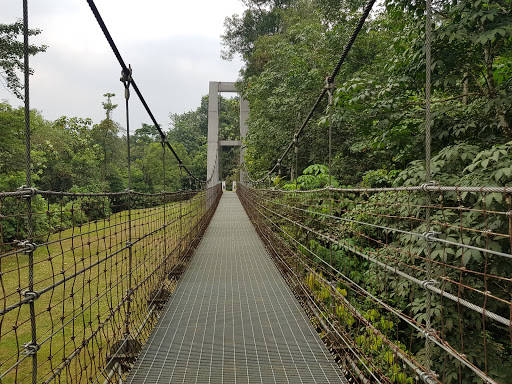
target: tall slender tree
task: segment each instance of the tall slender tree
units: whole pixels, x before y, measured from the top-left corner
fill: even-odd
[[[23,72],[23,62],[24,46],[23,42],[19,40],[19,36],[23,33],[23,21],[18,21],[12,24],[0,24],[0,80],[3,86],[18,98],[23,100],[23,86],[17,72]],[[40,52],[46,52],[47,45],[29,45],[28,49],[29,55],[34,55]],[[40,34],[42,30],[36,29],[29,29],[29,36],[36,36]],[[31,74],[34,71],[30,70]]]

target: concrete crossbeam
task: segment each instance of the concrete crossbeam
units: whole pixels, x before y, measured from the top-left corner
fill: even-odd
[[[241,146],[242,142],[238,140],[221,140],[220,139],[219,144],[222,147],[227,146],[225,147],[232,146]]]
[[[234,82],[217,82],[218,86],[218,92],[237,92],[237,90]]]

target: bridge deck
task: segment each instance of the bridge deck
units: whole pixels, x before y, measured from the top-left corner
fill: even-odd
[[[218,208],[189,266],[164,310],[163,314],[128,378],[129,383],[347,383],[339,369],[271,260],[235,194],[227,192],[223,195]]]

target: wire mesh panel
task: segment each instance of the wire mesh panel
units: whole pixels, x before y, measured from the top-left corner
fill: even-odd
[[[471,383],[475,382],[506,383],[512,370],[511,279],[512,210],[511,206],[512,190],[508,188],[443,187],[424,185],[420,187],[376,189],[333,189],[288,192],[237,187],[241,200],[289,282],[302,300],[318,329],[357,382],[413,383],[419,380],[430,383]],[[433,345],[433,355],[429,362],[425,356],[426,343]],[[427,327],[429,314],[432,326]],[[427,193],[432,203],[427,204]]]
[[[172,291],[192,249],[211,218],[221,193],[219,187],[207,191],[148,194],[131,192],[100,194],[80,194],[39,191],[0,192],[0,378],[2,383],[24,383],[32,380],[32,356],[37,353],[37,382],[57,381],[78,383],[117,380],[130,368],[157,319],[161,309]],[[32,207],[33,237],[28,237],[26,230],[27,214],[25,200],[28,193],[32,195]],[[30,271],[33,271],[33,289],[28,284]],[[29,268],[28,253],[33,254],[33,266]],[[31,316],[28,303],[34,303],[35,313]],[[32,342],[35,331],[37,343]]]

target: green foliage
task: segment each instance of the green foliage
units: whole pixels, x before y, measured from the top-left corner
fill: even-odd
[[[0,24],[0,67],[3,71],[0,71],[0,78],[4,86],[14,94],[18,99],[24,99],[22,94],[23,86],[18,76],[18,72],[24,70],[23,58],[24,54],[24,45],[22,41],[19,41],[19,36],[23,35],[23,21],[18,21],[12,24]],[[29,55],[33,56],[38,53],[46,51],[47,46],[43,45],[39,46],[35,45],[29,45],[28,50]],[[29,29],[28,36],[36,36],[40,34],[42,30],[36,29]],[[30,68],[30,73],[34,72]]]
[[[311,107],[311,100],[316,97],[324,82],[324,73],[328,72],[330,66],[325,58],[333,58],[333,47],[327,44],[331,41],[325,38],[326,31],[319,17],[315,17],[314,11],[310,5],[301,3],[289,10],[282,22],[286,24],[285,33],[261,37],[257,42],[252,60],[245,74],[244,93],[250,104],[251,110],[249,134],[247,140],[246,164],[250,173],[255,174],[270,168],[286,146],[301,123],[301,116],[305,117]],[[312,163],[326,163],[328,153],[325,135],[318,132],[326,132],[325,127],[319,127],[312,123],[306,131],[307,138],[299,142],[299,171],[305,168]],[[326,33],[334,39],[340,37],[341,32],[338,30]],[[294,162],[289,161],[287,168]]]
[[[337,79],[332,111],[327,109],[324,100],[299,139],[297,159],[293,150],[281,162],[281,176],[273,178],[276,188],[309,190],[327,187],[325,167],[315,164],[327,164],[329,116],[332,112],[332,174],[339,184],[368,188],[415,186],[425,183],[425,2],[404,0],[387,0],[383,7],[373,11],[342,67]],[[439,185],[504,187],[512,184],[512,6],[511,0],[433,0],[431,178]],[[252,176],[263,176],[276,162],[292,139],[317,97],[360,13],[361,1],[299,0],[279,11],[279,31],[239,37],[239,46],[248,43],[243,55],[246,67],[242,74],[242,88],[251,106],[246,164]],[[412,255],[418,258],[409,273],[421,279],[425,269],[426,239],[361,224],[367,223],[421,234],[432,229],[424,224],[426,197],[424,192],[374,192],[366,194],[342,193],[330,207],[330,197],[302,201],[301,194],[289,194],[299,201],[305,214],[300,223],[327,237],[326,216],[329,212],[345,220],[328,231],[339,239],[330,249],[321,235],[313,239],[299,230],[296,235],[304,258],[321,266],[321,260],[330,262],[344,275],[420,323],[425,324],[425,298],[409,280],[394,278],[392,274],[361,256],[357,252],[388,262],[410,265]],[[510,196],[494,193],[445,192],[431,193],[432,205],[446,208],[432,208],[431,220],[444,239],[510,254],[510,221],[488,212],[510,212]],[[481,316],[436,296],[432,306],[434,327],[453,348],[464,352],[470,361],[488,372],[497,382],[505,382],[512,372],[510,339],[505,329],[487,322],[484,330]],[[446,276],[443,289],[454,291],[455,281],[463,285],[459,295],[508,318],[510,310],[504,303],[484,303],[482,297],[465,287],[492,292],[506,300],[510,299],[510,288],[495,282],[486,286],[480,276],[465,271],[485,272],[506,279],[512,272],[510,264],[477,250],[434,243],[430,253],[434,261],[460,267],[447,272],[437,263],[432,269],[435,276]],[[374,361],[386,362],[385,368],[379,366],[392,383],[410,383],[414,381],[400,365],[395,353],[379,343],[375,330],[395,336],[399,347],[423,364],[425,355],[424,343],[413,343],[407,348],[402,344],[414,339],[399,319],[386,317],[375,305],[353,299],[348,287],[339,287],[347,290],[347,299],[373,326],[352,334],[357,348]],[[437,350],[433,357],[435,370],[443,371],[443,383],[474,383],[474,374]],[[305,279],[320,305],[326,304],[328,293],[319,276],[311,274]],[[352,332],[349,307],[338,301],[332,312],[348,333]],[[300,177],[283,185],[283,180],[290,180],[291,168]],[[487,359],[481,345],[484,335],[487,341]]]
[[[260,36],[271,35],[278,33],[282,26],[280,13],[293,1],[289,0],[265,0],[261,1],[249,0],[245,0],[244,3],[247,7],[242,16],[236,15],[226,18],[224,22],[225,33],[222,37],[223,45],[227,48],[222,53],[224,59],[231,60],[235,54],[239,54],[244,58],[249,58],[254,48],[255,43]]]
[[[117,105],[112,102],[113,94],[107,93],[102,104],[107,117],[98,124],[87,118],[63,116],[53,122],[45,120],[39,112],[31,110],[32,178],[37,189],[57,191],[117,192],[125,190],[128,185],[128,159],[126,137],[121,135],[123,128],[109,117]],[[25,169],[24,108],[14,108],[4,101],[0,105],[0,191],[13,191],[25,183]],[[131,189],[141,192],[151,193],[163,191],[164,186],[163,152],[160,135],[153,125],[143,124],[130,135],[131,153]],[[171,116],[172,128],[168,135],[169,141],[184,163],[199,178],[206,179],[206,150],[208,98],[204,96],[198,110]],[[239,137],[239,124],[238,99],[221,99],[221,138],[232,139]],[[165,165],[165,190],[172,191],[194,187],[180,170],[174,157],[166,148]],[[226,175],[237,174],[233,170],[239,162],[236,153],[226,153],[221,164]]]
[[[22,175],[24,168],[24,110],[20,108],[14,109],[8,104],[4,103],[0,103],[0,189],[5,190],[12,190],[17,188],[23,184],[24,179]]]
[[[463,143],[445,147],[436,155],[432,158],[431,167],[432,177],[438,184],[468,186],[504,186],[512,184],[512,142],[494,145],[488,149],[481,150],[477,145]],[[415,161],[395,178],[395,185],[404,185],[409,186],[421,184],[425,177],[424,161]]]
[[[330,305],[333,298],[330,286],[326,284],[325,280],[321,273],[309,273],[305,276],[306,286],[310,289],[317,303],[324,305],[323,309],[336,317],[344,332],[352,337],[356,346],[366,359],[371,359],[375,362],[379,362],[381,369],[384,368],[385,375],[390,379],[392,383],[413,384],[415,379],[410,376],[404,368],[399,366],[396,357],[396,353],[385,340],[397,330],[394,322],[381,314],[378,310],[371,308],[364,310],[364,305],[350,298],[347,289],[337,287],[336,291],[343,299],[336,298],[337,305]],[[369,322],[369,326],[362,325],[359,321],[356,328],[356,316],[361,316]],[[403,354],[408,354],[406,347],[396,340],[397,347],[401,349]]]
[[[333,174],[342,185],[384,186],[393,183],[394,176],[378,175],[379,170],[404,170],[425,157],[424,104],[425,66],[423,4],[401,0],[389,0],[365,25],[338,76],[333,113]],[[510,0],[482,1],[463,0],[455,2],[434,1],[433,59],[432,150],[434,157],[449,147],[462,149],[466,147],[478,152],[509,142],[512,138],[512,84],[511,75],[512,52]],[[309,110],[339,54],[341,41],[349,34],[357,17],[357,2],[319,1],[300,1],[280,10],[280,28],[277,34],[260,34],[254,41],[254,47],[244,58],[247,64],[242,86],[251,104],[250,134],[247,143],[247,162],[249,173],[256,176],[266,173],[292,138],[300,123]],[[307,126],[299,140],[299,171],[311,164],[326,162],[327,148],[327,113],[317,116],[318,125]],[[293,154],[283,164],[285,170],[295,163]],[[495,176],[502,186],[503,171]]]
[[[318,164],[313,164],[308,167],[304,170],[302,175],[297,178],[297,183],[291,183],[283,185],[281,189],[288,190],[295,190],[295,187],[300,190],[310,190],[323,188],[329,186],[329,172],[328,168],[324,165]],[[337,187],[339,183],[332,177],[331,182],[332,186]]]
[[[32,175],[33,181],[37,189],[59,191],[83,191],[96,192],[121,191],[127,188],[127,159],[126,138],[119,136],[120,126],[109,118],[96,125],[89,119],[64,116],[53,122],[46,121],[37,111],[31,111]],[[24,108],[15,109],[5,103],[0,103],[0,190],[7,191],[15,190],[25,183]],[[151,145],[155,138],[153,127],[145,125],[132,138],[132,169],[137,190],[144,192],[161,191],[163,184],[162,178],[161,149],[160,144]],[[168,157],[168,187],[176,190],[182,187],[176,164]],[[179,152],[186,158],[183,148],[179,148]],[[144,162],[145,170],[137,167]],[[137,161],[149,155],[144,161]]]
[[[374,170],[368,171],[364,174],[362,183],[360,184],[364,187],[371,188],[377,188],[390,187],[393,183],[394,179],[398,176],[399,172],[398,170],[393,170],[389,171],[385,169]]]
[[[208,96],[203,96],[201,100],[201,104],[196,110],[183,113],[184,114],[170,114],[171,121],[168,136],[171,141],[183,144],[189,159],[186,163],[188,168],[200,179],[206,180],[207,134],[208,136]],[[240,135],[239,126],[239,103],[238,98],[229,98],[219,97],[219,140],[234,140],[239,139]],[[236,175],[238,164],[238,156],[239,150],[237,146],[232,148],[223,148],[220,159],[221,171],[221,179],[226,180]],[[188,181],[183,187],[188,189]]]

